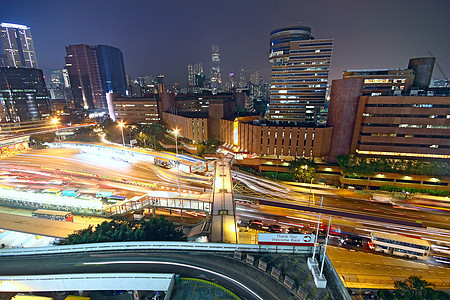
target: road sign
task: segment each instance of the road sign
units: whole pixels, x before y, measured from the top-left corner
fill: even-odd
[[[258,244],[265,245],[279,245],[300,246],[313,246],[315,237],[313,234],[287,234],[265,233],[258,233]]]

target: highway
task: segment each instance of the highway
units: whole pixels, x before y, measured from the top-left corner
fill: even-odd
[[[0,257],[1,268],[0,275],[28,275],[51,274],[84,273],[173,273],[178,274],[182,277],[195,278],[207,278],[232,291],[243,299],[293,299],[288,289],[282,287],[278,281],[272,278],[268,273],[258,272],[258,276],[254,277],[250,275],[255,273],[254,269],[247,264],[234,260],[230,256],[198,252],[172,252],[167,253],[155,251],[149,252],[133,252],[129,251],[124,253],[108,252],[93,254],[75,254],[34,256],[8,257]]]
[[[324,219],[322,219],[321,229],[326,229],[328,214],[332,216],[332,234],[356,234],[367,238],[372,231],[378,231],[403,234],[420,237],[442,247],[439,253],[433,252],[433,256],[449,257],[450,251],[450,236],[448,232],[429,229],[428,227],[450,229],[449,214],[443,211],[417,210],[398,203],[394,206],[370,202],[367,195],[353,192],[315,185],[311,189],[314,196],[309,196],[310,187],[281,183],[253,177],[240,172],[233,171],[233,175],[236,179],[235,192],[235,200],[237,200],[237,216],[243,226],[251,219],[262,219],[265,225],[278,224],[285,229],[292,227],[302,228],[313,232],[317,222],[317,213],[320,206],[320,197],[324,196],[323,207]],[[145,194],[150,189],[127,182],[118,182],[66,174],[63,170],[118,178],[136,182],[147,183],[163,182],[176,187],[176,169],[164,169],[148,163],[139,162],[131,164],[116,160],[106,160],[96,155],[83,154],[75,150],[53,148],[32,151],[28,153],[1,159],[0,164],[0,171],[8,172],[13,167],[38,168],[52,180],[41,181],[48,183],[59,178],[68,183],[64,188],[75,186],[85,190],[112,189],[128,197]],[[208,177],[180,172],[181,187],[211,188],[207,183]],[[32,182],[25,183],[16,178],[16,182],[5,174],[0,184],[37,186]],[[30,181],[40,180],[37,174]],[[429,260],[433,265],[438,263],[433,260]],[[55,185],[54,188],[62,188]],[[259,203],[254,199],[260,199]]]

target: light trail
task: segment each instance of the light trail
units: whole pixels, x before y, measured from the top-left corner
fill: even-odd
[[[258,294],[247,287],[238,281],[230,277],[217,272],[200,267],[192,265],[181,263],[172,262],[158,261],[111,261],[109,262],[91,262],[83,263],[83,265],[100,265],[123,264],[152,264],[167,265],[190,268],[215,275],[234,283],[234,284],[239,286],[258,299],[263,300]],[[275,298],[279,298],[269,290],[263,286],[262,287]]]

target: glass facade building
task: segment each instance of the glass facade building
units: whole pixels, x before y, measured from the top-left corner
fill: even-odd
[[[307,123],[316,124],[320,116],[320,110],[324,107],[333,45],[333,39],[314,39],[311,33],[311,28],[306,26],[296,26],[277,29],[271,32],[269,60],[272,64],[270,91],[269,119],[278,123],[296,125]]]
[[[1,33],[0,62],[2,61],[3,66],[30,68],[37,68],[37,63],[31,32],[29,27],[22,25],[7,23],[1,23],[0,25]]]
[[[4,67],[0,69],[0,122],[19,122],[42,119],[50,116],[51,108],[42,70],[38,69]]]
[[[104,45],[98,45],[96,47],[98,64],[99,66],[102,85],[103,90],[107,93],[119,93],[124,96],[126,95],[127,86],[126,79],[125,69],[124,65],[123,54],[121,50],[115,47]]]
[[[96,51],[96,47],[83,44],[66,46],[66,55],[65,60],[70,80],[75,108],[83,108],[87,109],[96,108],[105,108],[106,96],[102,88],[102,86]]]
[[[122,52],[117,48],[105,45],[100,45],[94,46],[82,44],[70,45],[66,47],[66,55],[65,59],[70,81],[74,103],[76,108],[94,109],[103,109],[107,108],[106,97],[106,93],[119,93],[126,96],[127,86],[126,76]]]

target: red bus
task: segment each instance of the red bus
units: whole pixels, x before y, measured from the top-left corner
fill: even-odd
[[[73,222],[73,216],[71,212],[49,210],[39,209],[32,212],[32,216],[38,218],[48,219],[53,220],[64,221],[69,222]]]

